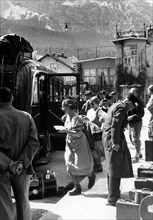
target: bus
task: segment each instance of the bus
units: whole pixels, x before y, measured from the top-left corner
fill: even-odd
[[[15,64],[8,62],[5,55],[0,54],[0,87],[4,86],[8,87],[12,90],[14,97],[13,105],[18,109],[26,111],[30,113],[33,117],[37,127],[40,144],[40,150],[36,156],[36,160],[39,160],[39,158],[44,158],[44,164],[48,159],[51,151],[56,150],[65,150],[65,134],[60,134],[54,127],[54,125],[63,125],[63,121],[61,119],[62,115],[64,114],[61,109],[61,102],[66,97],[66,93],[63,80],[65,76],[70,76],[71,74],[67,73],[57,73],[54,69],[48,68],[40,62],[35,60],[30,57],[26,57],[22,55],[22,59],[18,57],[19,61],[15,61]],[[79,110],[80,79],[80,74],[77,72],[75,72],[71,75],[76,77],[76,102]]]

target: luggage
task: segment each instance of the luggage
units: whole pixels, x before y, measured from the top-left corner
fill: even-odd
[[[138,177],[152,178],[153,176],[153,165],[149,164],[147,165],[141,165],[137,170]]]
[[[33,48],[29,42],[22,37],[15,34],[8,34],[0,37],[0,64],[4,64],[15,65],[17,60],[20,53],[24,54],[25,53],[30,53],[32,56]]]
[[[32,175],[30,179],[29,195],[29,198],[30,200],[35,199],[43,199],[43,193],[42,184],[43,186],[42,181],[42,175],[40,174],[38,175]]]
[[[153,218],[153,195],[151,195],[146,197],[141,201],[139,209],[140,217],[141,220],[152,220]]]
[[[49,170],[46,171],[48,172],[40,174],[42,173],[32,175],[30,180],[29,197],[30,200],[37,199],[41,199],[46,197],[55,196],[57,193],[57,181],[56,183],[55,173]]]
[[[146,140],[145,143],[145,161],[153,161],[153,141],[150,140]]]
[[[33,47],[31,46],[29,42],[22,37],[15,34],[9,34],[1,36],[0,37],[0,78],[1,86],[8,87],[12,90],[14,97],[17,91],[16,84],[16,75],[20,64],[22,64],[23,60],[26,58],[32,58]]]
[[[139,210],[139,204],[135,204],[133,201],[127,200],[118,200],[116,204],[116,219],[119,220],[138,220],[140,219]]]
[[[133,203],[139,204],[141,204],[139,203],[143,200],[142,199],[149,195],[151,195],[152,191],[150,189],[144,188],[142,189],[133,189],[129,191],[129,200],[131,200],[135,202]]]
[[[152,191],[153,191],[153,178],[136,178],[134,182],[135,188],[135,189],[139,189],[148,188]]]
[[[56,183],[55,173],[51,171],[47,172],[49,173],[43,175],[44,187],[44,192],[43,196],[46,197],[55,196],[57,193],[57,181]]]

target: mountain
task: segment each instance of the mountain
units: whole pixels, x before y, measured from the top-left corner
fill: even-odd
[[[1,23],[0,32],[1,35],[13,32],[26,38],[33,45],[35,49],[41,48],[41,51],[49,45],[54,49],[69,49],[70,53],[75,49],[85,47],[108,46],[113,47],[111,40],[114,40],[117,24],[121,30],[142,30],[144,22],[148,25],[153,23],[152,9],[153,1],[151,0],[40,0],[0,0],[1,7],[0,12]]]

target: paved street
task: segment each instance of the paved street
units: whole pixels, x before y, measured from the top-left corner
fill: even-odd
[[[67,220],[68,219],[74,220],[79,219],[102,219],[106,220],[107,219],[112,220],[116,219],[116,207],[106,206],[107,200],[107,193],[106,174],[106,170],[105,161],[103,162],[104,172],[96,174],[96,182],[94,186],[91,190],[87,190],[88,179],[84,179],[81,183],[83,191],[81,195],[73,197],[66,195],[62,198],[53,197],[42,199],[44,200],[31,201],[31,208],[34,209],[39,209],[37,210],[43,209],[47,212],[39,219],[43,220],[47,220],[52,219],[56,220],[61,219]],[[58,186],[63,186],[67,184],[70,180],[65,168],[64,163],[64,158],[63,156],[64,152],[60,151],[56,151],[58,152],[53,153],[51,162],[50,163],[51,169],[55,171],[56,175],[57,181]],[[141,134],[142,147],[142,151],[143,157],[138,163],[133,164],[134,174],[136,178],[137,175],[137,169],[141,164],[145,163],[145,155],[144,140],[148,139],[147,132],[147,126],[149,118],[148,112],[147,111],[143,120],[143,126]],[[129,179],[122,179],[121,186],[122,198],[128,198],[128,191],[134,188],[134,177]],[[127,130],[125,133],[132,158],[134,156],[135,152],[134,146],[130,142]]]

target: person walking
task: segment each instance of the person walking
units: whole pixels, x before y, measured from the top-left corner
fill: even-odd
[[[150,85],[148,88],[148,94],[150,97],[146,105],[146,109],[150,112],[150,117],[148,127],[148,133],[149,139],[153,141],[153,85]]]
[[[64,125],[64,129],[63,129],[58,132],[62,133],[66,133],[67,134],[66,138],[65,159],[66,167],[72,179],[72,182],[71,182],[63,189],[68,191],[72,189],[74,189],[68,193],[71,196],[80,195],[82,191],[80,183],[85,177],[88,177],[89,181],[88,186],[89,189],[92,188],[95,182],[96,177],[94,173],[93,172],[93,160],[90,148],[86,136],[82,130],[83,130],[83,121],[82,117],[78,115],[75,110],[76,109],[74,101],[73,102],[71,99],[67,99],[62,102],[62,109],[65,113],[66,117]]]
[[[91,91],[89,90],[85,92],[86,100],[86,101],[83,105],[80,112],[80,115],[86,115],[88,110],[91,108],[90,103],[90,99],[91,99],[93,95]]]
[[[113,91],[109,93],[110,101],[109,99],[109,104],[110,106],[118,100],[117,93],[116,91]]]
[[[37,130],[34,122],[31,115],[26,112],[18,110],[12,106],[13,96],[10,89],[5,87],[1,87],[0,90],[0,153],[0,210],[1,220],[14,220],[15,218],[13,214],[13,207],[11,195],[11,187],[12,187],[16,203],[17,217],[18,220],[31,220],[29,198],[30,173],[32,170],[32,161],[35,155],[39,148],[39,143],[37,135]]]
[[[132,161],[133,163],[138,162],[139,162],[139,158],[141,158],[143,157],[141,151],[141,142],[140,138],[142,126],[142,119],[144,115],[144,107],[143,103],[138,96],[138,89],[136,88],[131,88],[129,92],[129,94],[131,94],[135,96],[138,99],[137,104],[134,109],[128,112],[128,121],[129,135],[132,143],[135,147],[136,151],[136,153],[133,160]]]
[[[129,95],[125,100],[114,103],[109,109],[105,118],[105,122],[104,123],[102,140],[105,152],[106,163],[107,167],[107,173],[108,195],[108,205],[115,206],[117,201],[120,197],[120,184],[121,178],[129,178],[133,177],[133,171],[131,157],[130,152],[128,148],[124,133],[124,129],[127,125],[128,121],[127,120],[127,112],[135,108],[135,102],[137,102],[137,100],[134,95]]]
[[[106,99],[106,95],[107,95],[105,90],[103,90],[99,92],[98,97],[100,100],[100,104],[99,104],[101,108],[102,106],[103,100]]]
[[[94,160],[94,172],[102,172],[103,170],[103,168],[101,158],[105,159],[104,151],[102,143],[102,131],[103,123],[105,119],[106,112],[103,111],[100,106],[99,107],[100,102],[99,98],[96,96],[94,96],[90,99],[91,109],[88,110],[87,113],[86,117],[93,123],[97,125],[98,130],[93,133],[95,142],[95,148],[92,152]]]

